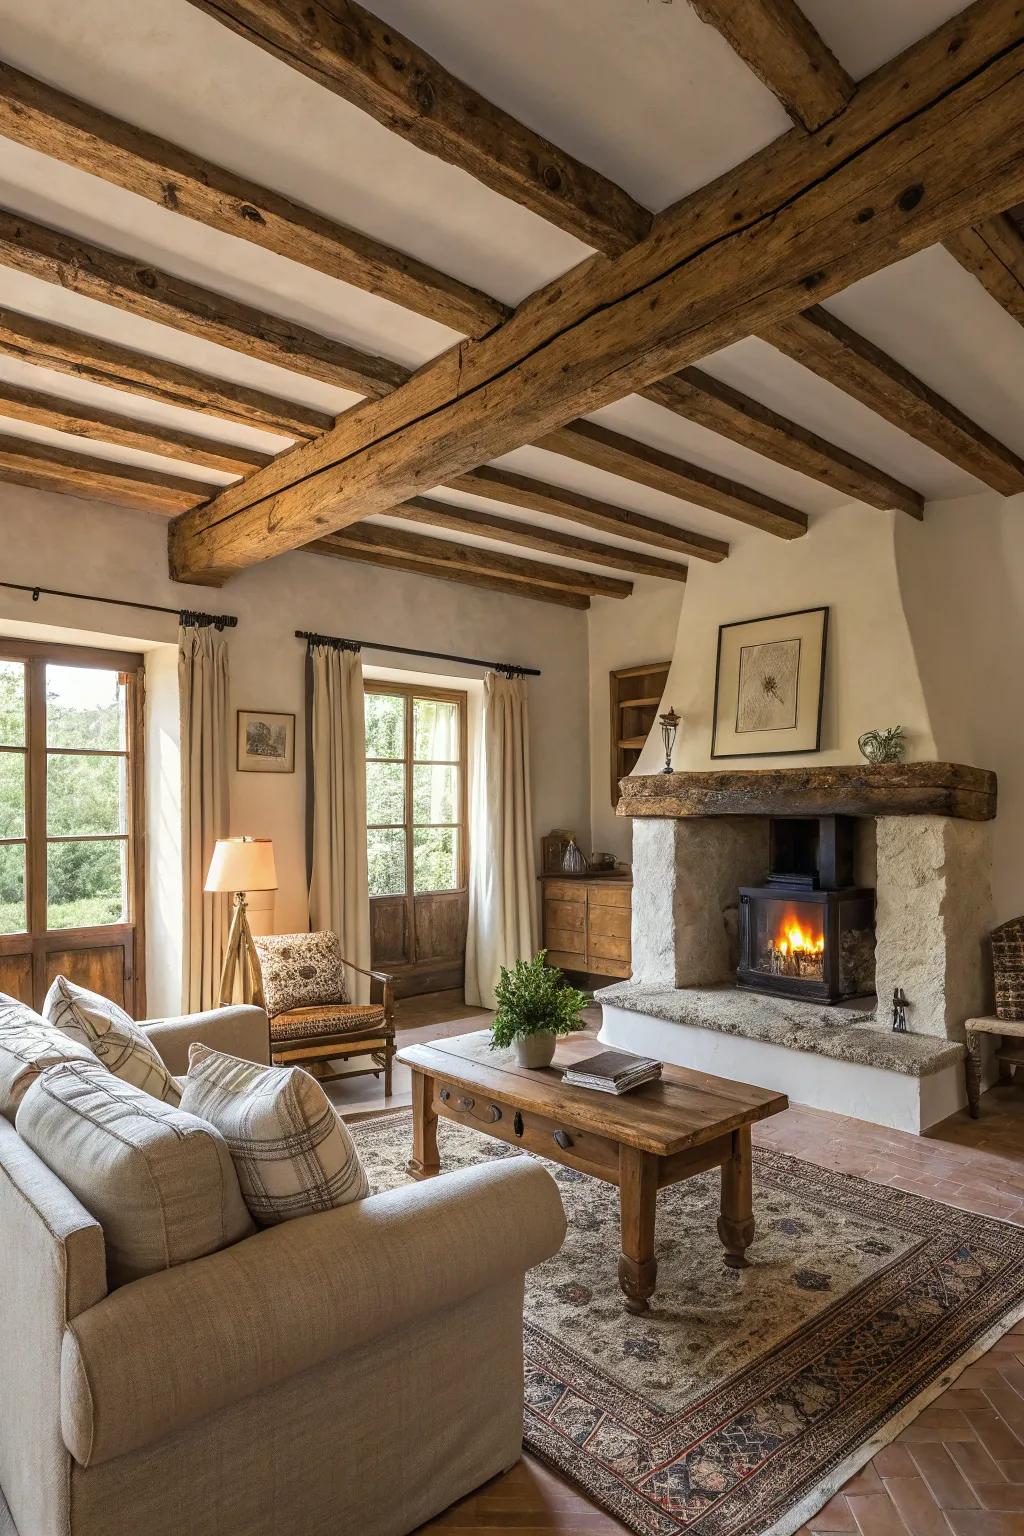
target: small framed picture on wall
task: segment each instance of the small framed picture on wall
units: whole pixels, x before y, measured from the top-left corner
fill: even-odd
[[[720,626],[716,672],[712,758],[794,754],[819,751],[820,745],[828,619],[827,606]]]
[[[295,768],[295,714],[237,710],[237,768],[238,772],[293,773]]]

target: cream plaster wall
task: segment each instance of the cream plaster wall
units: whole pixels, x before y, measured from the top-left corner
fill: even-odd
[[[290,554],[238,576],[220,591],[175,585],[167,578],[165,521],[79,499],[3,485],[0,489],[0,579],[237,614],[240,626],[229,632],[232,707],[294,712],[299,720],[295,775],[231,774],[232,830],[273,837],[280,883],[272,925],[280,932],[307,925],[304,856],[303,644],[293,637],[298,628],[540,667],[543,675],[530,681],[535,831],[539,834],[554,825],[589,826],[586,615],[573,610],[307,554]],[[29,595],[0,590],[0,628],[36,624],[98,637],[127,636],[142,649],[175,642],[176,623],[173,617],[52,598],[33,604]],[[174,1005],[167,992],[178,962],[167,953],[171,941],[160,924],[151,923],[149,971],[158,990],[150,995],[151,1012]],[[429,674],[479,680],[481,669],[420,660],[412,664]],[[170,758],[160,757],[157,795],[171,774]],[[395,658],[366,650],[365,662],[392,665]],[[153,899],[172,904],[171,891],[151,889]]]

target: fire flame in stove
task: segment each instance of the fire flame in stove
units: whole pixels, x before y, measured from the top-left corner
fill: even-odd
[[[782,956],[804,954],[815,955],[824,953],[825,944],[824,933],[814,934],[802,927],[798,919],[791,914],[787,914],[780,925],[775,944],[776,951]]]

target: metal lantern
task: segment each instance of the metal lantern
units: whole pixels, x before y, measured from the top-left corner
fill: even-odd
[[[665,765],[663,772],[668,775],[673,771],[672,764],[672,759],[677,731],[680,723],[680,718],[672,708],[659,716],[660,727],[665,753]]]

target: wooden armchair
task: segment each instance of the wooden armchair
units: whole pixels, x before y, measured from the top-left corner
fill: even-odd
[[[342,957],[338,937],[331,931],[254,937],[270,1031],[270,1056],[275,1065],[299,1065],[322,1081],[383,1072],[385,1097],[391,1097],[395,1047],[393,981],[388,974],[356,966]],[[345,966],[371,978],[371,1003],[354,1005],[349,997],[345,976]],[[330,1063],[369,1055],[372,1065],[357,1069],[331,1070]]]

